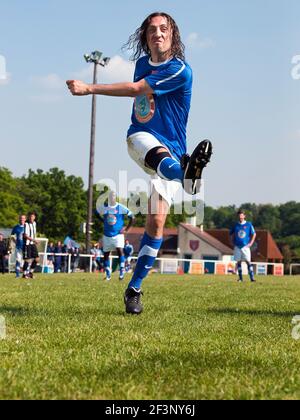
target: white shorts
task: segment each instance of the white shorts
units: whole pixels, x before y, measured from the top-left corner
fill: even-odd
[[[15,252],[15,256],[16,262],[18,262],[21,266],[23,262],[23,250],[21,249],[16,248]]]
[[[115,250],[116,248],[120,248],[124,249],[125,245],[125,238],[123,234],[121,234],[114,237],[111,237],[103,236],[103,249],[104,253],[110,252]]]
[[[241,249],[239,247],[235,247],[234,252],[234,258],[236,262],[244,261],[247,262],[251,262],[251,250],[249,247],[245,247]]]
[[[175,197],[181,186],[180,182],[165,180],[159,177],[155,171],[146,166],[145,161],[147,154],[153,149],[157,147],[162,147],[168,150],[168,148],[164,145],[151,134],[146,132],[140,132],[132,135],[127,139],[128,151],[130,156],[147,174],[151,175],[150,187],[152,194],[153,189],[163,197],[167,202],[170,207],[173,203]]]

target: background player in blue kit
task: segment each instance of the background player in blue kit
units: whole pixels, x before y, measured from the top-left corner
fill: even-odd
[[[124,252],[125,240],[124,233],[127,233],[130,229],[134,220],[132,212],[127,208],[117,202],[117,198],[115,193],[111,192],[109,196],[109,201],[107,206],[103,205],[97,208],[97,216],[104,224],[103,248],[104,256],[104,264],[106,276],[106,280],[111,281],[110,253],[115,250],[117,251],[119,257],[120,269],[120,274],[119,279],[123,281],[125,274],[125,259]],[[125,229],[125,219],[126,215],[129,219],[129,224]]]
[[[134,51],[133,58],[136,63],[134,82],[129,82],[106,85],[90,85],[74,80],[67,81],[68,87],[73,95],[78,96],[93,94],[135,98],[132,115],[132,122],[127,135],[128,152],[134,161],[147,173],[151,175],[151,196],[147,218],[145,235],[143,237],[134,275],[125,293],[126,313],[139,314],[144,310],[141,301],[141,285],[153,266],[163,240],[163,230],[169,210],[175,195],[181,185],[190,195],[200,191],[202,171],[210,160],[212,153],[212,143],[207,140],[200,143],[191,156],[187,155],[186,132],[191,102],[193,77],[191,68],[185,61],[184,49],[177,24],[172,17],[165,13],[153,13],[145,19],[141,26],[130,38],[125,47]]]
[[[251,282],[255,282],[254,275],[253,265],[251,263],[251,248],[255,241],[256,237],[256,233],[254,228],[251,223],[246,221],[245,211],[241,210],[238,212],[239,222],[234,225],[230,232],[231,237],[234,245],[234,257],[237,264],[238,271],[239,275],[239,281],[243,281],[242,261],[247,262],[248,270]]]
[[[21,267],[23,263],[23,258],[24,236],[25,230],[26,216],[24,215],[20,215],[19,220],[19,224],[14,227],[11,233],[11,234],[14,238],[16,246],[15,250],[16,266],[16,277],[19,278],[20,276],[21,271]]]
[[[134,248],[130,243],[128,239],[125,242],[124,252],[125,260],[125,269],[127,273],[130,271],[131,267],[131,263],[132,257],[134,253]]]

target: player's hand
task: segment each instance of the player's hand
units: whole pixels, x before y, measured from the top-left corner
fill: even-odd
[[[91,94],[90,87],[89,85],[81,81],[73,80],[68,80],[66,83],[70,91],[73,96],[83,96]]]

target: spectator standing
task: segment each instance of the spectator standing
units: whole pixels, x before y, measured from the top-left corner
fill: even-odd
[[[3,234],[0,234],[0,272],[4,275],[6,271],[6,264],[8,257],[8,247],[7,243],[4,239],[4,238]]]
[[[19,278],[21,274],[21,267],[23,263],[23,255],[24,239],[25,227],[26,219],[26,215],[20,215],[19,220],[19,224],[14,227],[11,234],[16,245],[15,253],[16,265],[15,272],[16,270],[16,278]]]
[[[61,254],[63,254],[63,248],[62,243],[63,242],[59,241],[54,249],[55,256],[54,261],[54,273],[62,272],[62,255],[58,255]]]

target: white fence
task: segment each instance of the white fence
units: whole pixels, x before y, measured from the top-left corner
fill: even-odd
[[[233,261],[226,262],[222,261],[200,260],[181,259],[171,258],[173,259],[162,258],[158,258],[155,263],[153,269],[162,274],[186,274],[201,275],[205,274],[222,275],[229,275],[236,274],[236,263]],[[274,263],[257,263],[253,263],[255,275],[263,275],[284,276],[284,264]],[[244,275],[248,273],[247,265],[244,263],[243,268]],[[113,260],[118,259],[118,257],[113,256],[111,259],[111,266]],[[133,257],[132,260],[137,260],[137,257]]]
[[[164,274],[186,274],[201,275],[205,274],[222,275],[229,275],[236,274],[236,263],[233,261],[226,262],[220,261],[196,260],[184,259],[178,259],[174,258],[170,259],[166,258],[158,258],[155,263],[153,269],[159,273]],[[284,276],[284,264],[266,263],[253,263],[255,275],[265,275]],[[72,254],[55,254],[42,252],[44,253],[39,253],[40,257],[40,263],[43,274],[50,273],[52,272],[48,264],[49,258],[61,257],[66,258],[67,263],[66,272],[68,274],[72,273]],[[81,254],[75,257],[80,258],[89,259],[88,268],[89,266],[89,272],[92,272],[93,266],[94,255]],[[118,256],[111,256],[110,259],[111,267],[114,265],[112,261],[118,260]],[[245,263],[244,268],[244,273],[247,274],[247,267]],[[137,260],[137,257],[132,257],[133,261]],[[14,271],[12,267],[10,263],[11,271]]]
[[[72,269],[72,258],[76,258],[80,260],[80,258],[89,259],[89,272],[92,272],[93,260],[94,256],[92,255],[82,254],[74,255],[67,253],[69,254],[60,253],[62,254],[39,253],[40,257],[42,260],[42,273],[48,273],[50,272],[46,269],[50,269],[48,263],[49,257],[55,258],[56,257],[61,257],[66,258],[67,263],[67,267],[66,273],[69,274],[73,272]]]

